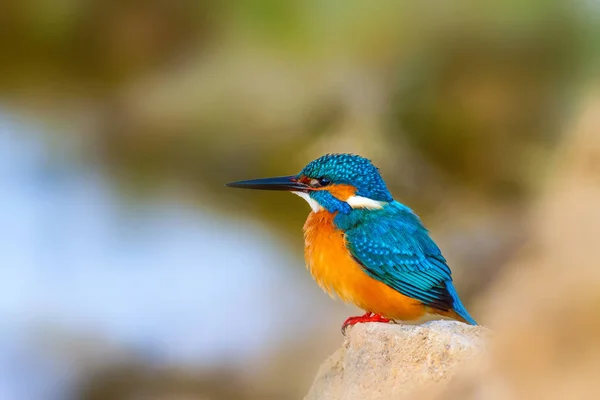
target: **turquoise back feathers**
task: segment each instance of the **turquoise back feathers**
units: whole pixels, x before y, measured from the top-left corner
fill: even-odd
[[[476,324],[475,320],[470,316],[460,301],[452,282],[451,271],[445,259],[416,214],[407,207],[394,201],[380,209],[376,210],[353,209],[349,214],[338,214],[334,221],[337,227],[344,232],[348,250],[369,276],[384,283],[405,295],[413,298],[432,308],[445,312],[454,310],[469,323]]]

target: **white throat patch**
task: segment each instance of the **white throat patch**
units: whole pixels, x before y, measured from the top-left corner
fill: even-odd
[[[374,210],[375,209],[382,209],[386,203],[384,202],[374,200],[366,197],[358,196],[350,196],[346,201],[352,208],[357,209],[361,208]],[[323,210],[323,208],[316,200],[312,199],[308,193],[302,192],[296,192],[291,192],[297,195],[307,201],[313,211],[316,212]]]
[[[352,208],[357,209],[355,208],[374,209],[380,209],[384,207],[385,202],[377,201],[366,197],[358,196],[350,196],[346,201]]]
[[[323,208],[316,200],[312,199],[308,193],[292,191],[292,193],[297,195],[307,201],[310,206],[314,212],[317,212],[322,210]]]

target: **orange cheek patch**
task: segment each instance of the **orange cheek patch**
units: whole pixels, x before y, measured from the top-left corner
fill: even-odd
[[[314,191],[326,190],[330,192],[333,196],[342,201],[347,201],[348,198],[356,194],[356,189],[354,186],[345,184],[333,184],[328,186],[317,188],[313,188],[309,190],[316,190]],[[298,180],[300,182],[309,185],[311,184],[312,179],[305,176],[301,176]]]
[[[338,184],[336,185],[331,185],[327,187],[323,188],[323,190],[328,190],[333,196],[342,201],[346,201],[350,197],[355,195],[356,191],[355,187],[350,185],[342,184]]]
[[[305,176],[301,176],[298,180],[299,182],[309,185],[311,180],[311,179]]]

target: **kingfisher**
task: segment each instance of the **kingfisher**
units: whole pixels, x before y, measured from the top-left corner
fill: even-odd
[[[378,170],[370,160],[354,154],[327,154],[312,161],[297,175],[239,181],[225,185],[236,188],[288,191],[305,199],[312,209],[304,226],[304,254],[307,268],[320,287],[331,296],[353,304],[365,311],[365,315],[350,317],[343,323],[342,332],[348,327],[358,323],[373,322],[421,321],[438,318],[449,318],[473,325],[477,324],[463,305],[454,286],[450,269],[446,260],[417,215],[408,207],[394,200]]]

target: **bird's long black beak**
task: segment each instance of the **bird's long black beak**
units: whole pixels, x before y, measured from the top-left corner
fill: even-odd
[[[311,187],[298,181],[295,176],[284,176],[282,177],[266,178],[234,182],[226,184],[227,187],[264,190],[294,191],[303,192],[308,192]]]

